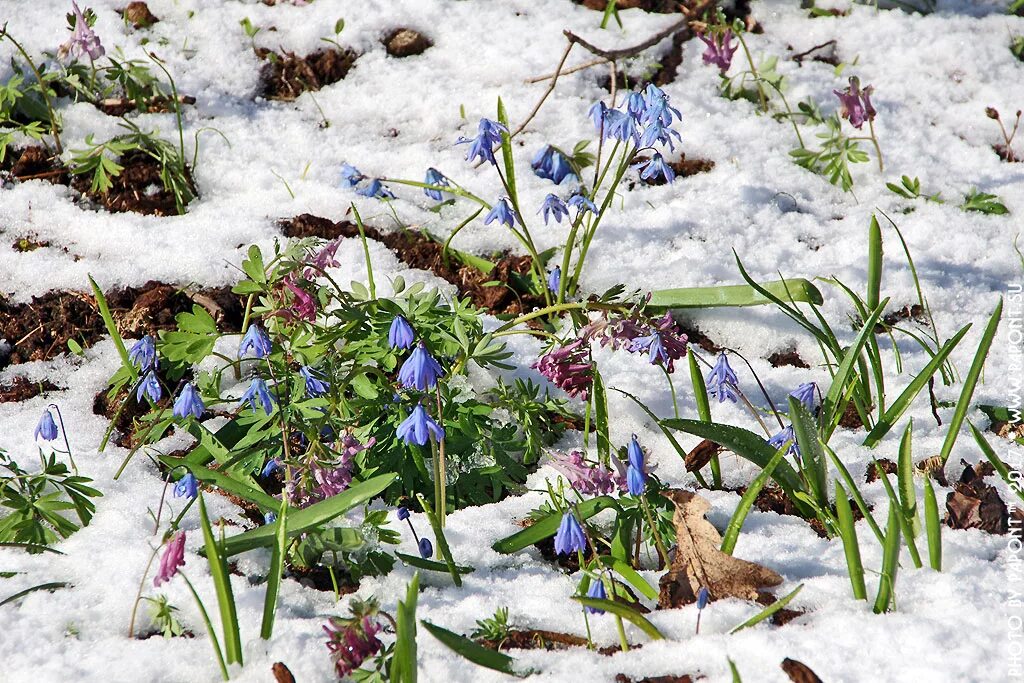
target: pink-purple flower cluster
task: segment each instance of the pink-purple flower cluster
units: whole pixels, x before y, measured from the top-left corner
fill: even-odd
[[[163,583],[168,581],[176,575],[179,567],[184,566],[184,547],[186,538],[184,531],[178,531],[168,542],[161,557],[157,575],[154,579],[154,586],[158,587]]]
[[[347,433],[341,439],[338,458],[334,462],[322,463],[314,458],[310,459],[307,471],[298,473],[286,486],[286,491],[291,503],[298,507],[303,508],[336,495],[347,489],[351,483],[354,458],[358,453],[375,445],[376,439],[372,437],[364,444],[351,434]]]
[[[603,465],[587,462],[582,452],[577,450],[567,453],[553,452],[550,464],[564,476],[575,490],[585,495],[607,495],[617,489],[621,491],[626,490],[626,480],[622,472],[615,473]]]
[[[350,619],[331,618],[328,625],[322,626],[329,638],[326,644],[335,663],[336,672],[339,678],[343,678],[362,665],[365,660],[377,654],[384,646],[376,636],[381,631],[381,626],[374,616],[366,615]]]
[[[585,339],[581,338],[544,355],[533,366],[547,379],[565,391],[571,396],[586,400],[593,380],[593,363],[590,357],[590,348]]]
[[[734,54],[737,48],[736,44],[732,42],[734,36],[729,28],[722,32],[714,32],[709,36],[702,34],[698,34],[698,38],[707,46],[702,56],[704,64],[718,66],[722,74],[729,69]]]
[[[865,121],[873,121],[876,114],[869,97],[873,91],[873,86],[868,86],[861,90],[858,78],[854,76],[849,79],[850,85],[843,91],[834,90],[833,92],[840,99],[840,116],[848,120],[856,129],[861,129]]]

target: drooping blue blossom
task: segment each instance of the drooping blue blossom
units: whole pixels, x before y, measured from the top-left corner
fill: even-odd
[[[706,384],[709,396],[716,396],[721,404],[727,399],[735,403],[738,399],[737,389],[738,385],[738,377],[730,366],[724,351],[719,356],[714,366],[706,379]]]
[[[397,516],[400,521],[408,520],[410,516],[410,511],[405,506],[401,506],[397,508]]]
[[[563,555],[567,555],[584,549],[586,544],[586,538],[582,528],[572,512],[565,512],[555,536],[554,545],[557,554]]]
[[[615,139],[623,142],[627,142],[631,141],[636,142],[637,138],[637,130],[635,121],[627,114],[616,109],[607,109],[605,113],[604,134],[604,139]]]
[[[341,175],[343,183],[346,187],[353,188],[366,178],[357,168],[347,163],[343,163],[341,169]]]
[[[647,109],[647,104],[642,92],[632,91],[627,99],[627,112],[638,124],[642,119],[644,114]]]
[[[199,393],[194,384],[190,382],[184,385],[173,405],[173,416],[184,419],[191,415],[197,419],[200,418],[205,410],[205,406]]]
[[[798,458],[800,457],[800,451],[799,446],[796,440],[794,428],[792,423],[767,440],[768,444],[776,449],[781,448],[784,444],[789,443],[787,451],[787,455],[792,455]]]
[[[805,406],[809,412],[813,413],[815,405],[816,391],[816,384],[812,382],[802,383],[793,391],[789,395],[794,398]]]
[[[144,370],[156,365],[156,355],[155,342],[152,336],[147,334],[139,340],[135,342],[128,352],[129,360],[134,366],[140,370]]]
[[[304,380],[306,394],[310,397],[318,397],[327,394],[329,390],[329,383],[325,381],[318,372],[307,366],[302,366],[299,371]]]
[[[419,540],[418,549],[420,556],[425,559],[430,558],[433,554],[433,547],[431,541],[425,537]]]
[[[549,218],[554,218],[556,222],[560,224],[563,217],[568,216],[568,209],[564,201],[560,199],[556,194],[549,193],[542,204],[541,210],[537,213],[542,213],[545,225],[549,223]]]
[[[636,434],[633,434],[627,448],[627,457],[628,463],[640,469],[644,469],[644,455],[643,450],[638,441]]]
[[[636,435],[634,433],[627,448],[627,457],[628,463],[626,479],[627,483],[627,488],[630,494],[636,496],[641,495],[645,492],[646,484],[645,459],[643,451],[638,442]]]
[[[58,429],[56,424],[49,409],[47,409],[41,416],[34,431],[34,437],[37,439],[41,438],[46,441],[52,441],[56,439],[58,435]]]
[[[415,388],[420,391],[431,389],[435,386],[438,378],[443,376],[444,372],[441,366],[431,355],[423,342],[420,342],[409,357],[403,364],[399,371],[398,378],[405,388]]]
[[[136,392],[137,401],[142,402],[144,395],[148,396],[154,402],[159,400],[162,395],[162,389],[154,370],[149,370],[139,383]]]
[[[260,476],[263,478],[268,478],[274,474],[277,471],[282,469],[282,465],[280,460],[276,458],[268,460],[261,472]]]
[[[673,136],[677,140],[681,140],[681,136],[678,132],[666,125],[662,124],[660,120],[656,120],[647,127],[639,139],[639,147],[643,148],[652,147],[656,144],[668,145],[670,151],[674,151]]]
[[[581,193],[576,193],[568,200],[567,204],[577,209],[577,217],[586,211],[594,214],[598,214],[598,209],[594,202]]]
[[[496,220],[500,223],[512,228],[517,218],[516,213],[510,204],[508,198],[503,197],[495,204],[484,220],[485,226]]]
[[[238,353],[240,359],[246,356],[251,351],[256,358],[265,358],[270,354],[271,348],[271,343],[269,338],[260,325],[254,324],[248,328],[241,342]]]
[[[449,187],[450,185],[448,180],[445,176],[432,167],[427,170],[424,182],[429,185]],[[442,191],[430,188],[423,188],[425,193],[428,197],[440,202],[443,198]]]
[[[608,109],[603,101],[598,101],[588,109],[588,116],[593,123],[598,133],[602,133],[605,123],[605,115]]]
[[[273,512],[269,511],[264,513],[264,521],[265,525],[269,525],[275,523],[277,520],[277,515]]]
[[[709,601],[710,597],[710,593],[706,587],[702,587],[698,590],[697,599],[697,604],[698,610],[703,610],[707,605]]]
[[[596,599],[606,600],[608,596],[602,580],[598,579],[596,580],[592,580],[589,588],[587,592],[587,597]],[[589,606],[584,608],[588,613],[595,614],[603,614],[606,612],[600,608],[590,607]]]
[[[508,129],[503,125],[490,119],[482,118],[479,123],[477,137],[470,139],[461,136],[455,144],[464,144],[469,143],[470,147],[466,157],[467,162],[477,159],[497,165],[493,151],[495,147],[500,145],[502,141],[502,133],[509,133]]]
[[[672,125],[674,119],[681,119],[681,114],[678,109],[670,106],[669,97],[664,91],[652,83],[647,86],[643,95],[646,107],[642,122],[645,126],[657,121],[666,126]]]
[[[257,411],[259,407],[263,408],[265,414],[270,415],[273,411],[275,400],[270,393],[266,383],[262,378],[254,378],[250,386],[243,395],[239,402],[239,406],[249,403],[253,412]]]
[[[647,180],[653,180],[660,176],[664,178],[667,183],[671,184],[675,178],[675,174],[673,170],[665,161],[663,157],[660,153],[654,153],[651,158],[643,162],[636,167],[640,170],[640,178]]]
[[[395,199],[395,195],[377,178],[373,178],[369,182],[365,183],[356,190],[356,194],[369,198],[388,199]]]
[[[388,340],[389,346],[393,349],[406,349],[412,346],[415,338],[415,333],[412,327],[406,319],[402,316],[398,315],[393,320],[389,329]]]
[[[561,271],[560,266],[556,266],[548,275],[547,286],[550,291],[557,294],[560,288]]]
[[[534,157],[531,164],[535,174],[539,177],[550,180],[556,184],[560,184],[568,177],[576,177],[572,166],[567,157],[551,145],[547,145],[538,152]]]
[[[674,372],[674,362],[684,356],[687,350],[687,336],[679,331],[671,315],[667,314],[649,329],[650,335],[637,337],[628,342],[627,350],[632,353],[648,350],[650,364],[661,364],[669,373]]]
[[[417,404],[409,416],[397,428],[397,436],[408,444],[423,446],[432,438],[437,441],[444,438],[445,430],[429,415],[421,404]]]
[[[198,491],[198,484],[195,476],[190,471],[175,483],[173,494],[176,497],[184,497],[190,499],[196,498]]]

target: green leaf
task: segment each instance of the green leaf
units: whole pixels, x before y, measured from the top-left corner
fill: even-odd
[[[883,552],[882,566],[877,595],[873,610],[876,614],[888,611],[893,598],[900,547],[900,528],[898,506],[890,504],[889,515]]]
[[[63,582],[49,582],[22,590],[0,601],[0,607],[13,602],[33,592],[44,590],[50,591],[69,587],[70,584]]]
[[[654,311],[682,308],[739,307],[770,304],[772,300],[748,285],[730,285],[714,287],[696,287],[660,290],[653,291],[647,307]],[[761,283],[759,286],[781,299],[810,303],[818,305],[824,303],[820,291],[806,279],[799,278]]]
[[[406,554],[397,551],[394,553],[405,565],[421,569],[445,573],[450,573],[449,567],[446,563]],[[475,571],[475,567],[460,565],[454,565],[456,572],[460,574],[467,574]]]
[[[804,584],[801,584],[789,594],[773,603],[762,611],[736,627],[730,631],[730,635],[734,634],[743,629],[753,626],[770,617],[790,603],[802,589]]]
[[[159,459],[166,465],[171,468],[183,467],[190,471],[198,480],[218,487],[241,498],[257,505],[265,512],[277,512],[281,502],[265,493],[262,489],[256,488],[247,483],[234,478],[223,471],[209,469],[205,467],[188,462],[184,459],[160,454]]]
[[[364,482],[355,485],[343,492],[301,510],[296,510],[289,516],[287,531],[288,537],[293,537],[321,526],[351,509],[368,501],[386,489],[397,477],[397,473],[389,473],[374,477]],[[259,547],[269,546],[276,542],[276,526],[270,525],[260,527],[226,539],[224,545],[225,556],[229,557]]]
[[[427,503],[422,494],[417,494],[417,497],[423,510],[426,515],[435,535],[435,540],[438,551],[444,561],[453,580],[457,587],[461,587],[462,583],[460,573],[454,561],[444,533],[442,525],[435,512]]]
[[[601,564],[615,572],[624,580],[634,587],[645,597],[655,601],[658,597],[658,591],[651,586],[649,582],[633,569],[628,563],[616,558],[608,556],[602,556],[600,559]]]
[[[771,476],[775,468],[783,459],[789,447],[784,444],[776,453],[748,487],[729,522],[722,539],[721,551],[731,556],[744,522],[752,505],[760,492]]]
[[[427,631],[444,645],[462,657],[475,664],[496,671],[518,677],[525,677],[532,672],[518,673],[513,668],[514,660],[507,655],[484,647],[470,639],[421,619],[420,622]]]
[[[627,605],[612,600],[592,598],[581,596],[573,596],[573,599],[584,606],[602,610],[613,614],[629,621],[636,626],[653,640],[661,640],[665,638],[660,631],[641,614]]]
[[[267,640],[271,639],[277,604],[277,600],[285,562],[287,542],[286,524],[288,509],[287,499],[283,499],[281,503],[276,524],[275,543],[273,547],[267,583],[261,629],[261,638]]]
[[[867,600],[864,579],[864,574],[854,522],[846,491],[838,481],[835,482],[836,496],[837,526],[844,549],[848,572],[854,597],[859,600]]]
[[[212,578],[215,586],[224,634],[225,654],[228,663],[243,663],[242,652],[236,608],[230,581],[224,546],[215,540],[206,509],[203,495],[201,492],[198,497],[201,527],[204,539],[205,549]]]
[[[930,478],[926,476],[924,494],[924,513],[929,552],[929,565],[936,571],[941,571],[942,557],[941,534],[941,525],[936,497]]]
[[[418,674],[416,632],[416,612],[419,590],[419,573],[416,571],[408,587],[405,601],[398,601],[396,619],[397,625],[391,673],[391,683],[416,683]]]
[[[807,408],[791,394],[788,398],[789,406],[789,415],[800,451],[804,473],[813,494],[818,510],[828,510],[828,475],[824,452],[814,420]]]
[[[503,161],[505,169],[505,177],[508,187],[510,198],[518,212],[518,198],[516,184],[514,161],[511,142],[510,133],[501,132],[501,144]],[[500,96],[497,102],[497,112],[498,122],[503,125],[510,131],[507,112]]]
[[[847,395],[847,388],[851,381],[858,381],[856,373],[857,362],[866,343],[873,336],[876,323],[889,302],[889,297],[878,304],[864,322],[855,340],[842,354],[842,360],[835,374],[824,398],[821,410],[824,439],[827,441],[838,424],[848,402]],[[862,378],[866,384],[868,378]]]
[[[508,554],[519,551],[555,534],[562,519],[562,513],[555,511],[526,528],[494,543],[491,548],[500,553]],[[617,501],[609,496],[599,496],[581,503],[574,508],[582,519],[577,520],[581,522],[610,507],[618,507]]]

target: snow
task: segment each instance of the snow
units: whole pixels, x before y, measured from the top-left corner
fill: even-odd
[[[552,71],[564,47],[563,28],[608,48],[636,44],[677,17],[621,11],[626,31],[598,29],[601,15],[568,2],[416,0],[317,2],[305,7],[191,0],[150,2],[160,21],[150,31],[131,31],[114,11],[123,0],[96,0],[97,30],[106,47],[140,59],[149,48],[166,61],[180,91],[199,100],[186,110],[186,147],[205,126],[224,134],[202,133],[196,177],[201,196],[183,217],[156,218],[83,209],[67,188],[33,180],[0,190],[0,232],[7,244],[27,234],[52,245],[27,253],[0,248],[0,293],[20,302],[54,288],[86,289],[88,273],[106,287],[156,280],[207,285],[234,283],[247,245],[270,246],[279,235],[276,221],[305,212],[340,219],[354,200],[366,222],[387,229],[395,223],[381,205],[339,187],[339,166],[347,160],[368,174],[418,179],[432,165],[486,199],[497,199],[502,188],[489,167],[472,168],[453,142],[504,101],[514,125],[529,113],[545,86],[524,81]],[[855,197],[791,163],[792,129],[745,104],[717,97],[717,71],[701,64],[698,42],[687,43],[679,77],[665,89],[683,114],[683,151],[716,161],[714,170],[665,186],[626,191],[593,242],[582,286],[598,292],[618,283],[641,289],[739,283],[733,248],[756,279],[833,276],[863,291],[869,215],[884,210],[904,233],[943,338],[968,323],[975,325],[952,359],[964,373],[997,297],[1022,280],[1021,262],[1012,245],[1024,213],[1024,168],[1000,161],[989,146],[1002,140],[983,108],[993,105],[1009,120],[1022,103],[1024,67],[1008,50],[1010,34],[1024,33],[1024,19],[1003,15],[1006,2],[943,2],[938,13],[925,17],[836,1],[850,16],[810,20],[794,1],[751,3],[765,33],[748,36],[753,53],[778,55],[791,104],[811,96],[830,113],[848,74],[874,86],[885,173],[873,161],[855,166]],[[747,681],[786,681],[779,665],[785,656],[807,663],[824,681],[995,681],[1015,677],[1010,652],[1019,637],[1019,547],[979,531],[944,531],[944,571],[913,570],[905,553],[896,588],[898,612],[878,617],[851,598],[841,543],[821,539],[798,519],[753,511],[738,541],[736,556],[767,565],[786,577],[778,595],[805,586],[791,606],[808,613],[781,629],[764,625],[727,635],[759,608],[736,600],[715,601],[703,614],[700,636],[694,637],[695,608],[651,612],[650,619],[670,640],[654,643],[630,627],[630,637],[644,648],[607,658],[589,651],[513,653],[538,681],[594,680],[701,672],[712,683],[730,681],[729,656]],[[113,481],[125,449],[96,450],[108,424],[92,412],[92,398],[119,364],[111,342],[105,340],[78,357],[8,367],[0,377],[50,378],[62,391],[16,404],[0,404],[0,445],[26,464],[35,457],[31,431],[47,402],[61,405],[78,465],[103,492],[92,524],[56,546],[64,555],[31,555],[0,548],[0,570],[22,572],[0,582],[0,597],[48,581],[68,581],[74,588],[33,594],[0,610],[4,681],[211,681],[220,679],[199,615],[181,580],[162,587],[197,638],[130,640],[124,636],[140,577],[156,542],[150,512],[158,503],[163,481],[142,453]],[[569,598],[576,585],[530,550],[504,556],[489,549],[544,497],[532,494],[451,514],[447,533],[456,561],[476,567],[459,590],[445,577],[424,576],[418,616],[463,634],[503,604],[516,626],[583,633],[581,615]],[[347,602],[285,580],[272,641],[258,639],[264,587],[232,576],[247,661],[231,678],[266,682],[272,662],[284,661],[302,683],[335,679],[320,629],[328,616],[345,614]],[[776,311],[768,308],[687,312],[712,339],[745,353],[776,400],[802,381],[828,382],[827,369],[771,368],[766,357],[790,346],[807,360],[820,358],[815,342]],[[254,101],[259,63],[238,23],[245,16],[262,29],[255,44],[305,53],[320,47],[342,15],[347,23],[338,41],[362,54],[346,79],[290,103]],[[519,179],[524,206],[538,206],[551,185],[529,174],[526,162],[543,143],[570,146],[592,135],[586,109],[601,96],[596,69],[565,76],[522,137]],[[54,49],[67,38],[64,1],[3,1],[0,17],[32,54]],[[666,439],[633,403],[611,391],[611,437],[619,445],[638,433],[666,482],[692,483]],[[634,393],[661,416],[672,411],[660,372],[641,357],[605,351],[597,354],[606,384]],[[456,683],[506,678],[468,664],[420,630],[420,680]],[[1019,349],[1003,324],[974,403],[1006,404]],[[466,216],[464,205],[435,215],[420,192],[394,185],[400,219],[442,236]],[[895,233],[883,224],[886,248],[884,291],[896,308],[916,301],[914,284]],[[64,108],[66,146],[117,133],[116,121],[85,104]],[[894,457],[895,432],[873,452],[859,445],[863,434],[839,430],[831,444],[858,479],[873,455]],[[423,30],[435,44],[421,56],[398,60],[386,55],[379,38],[398,25]],[[519,248],[509,234],[478,222],[460,233],[454,246],[473,253]],[[920,399],[913,407],[915,460],[937,453],[945,434]],[[191,513],[185,570],[213,613],[215,598]],[[363,580],[359,596],[377,595],[391,612],[412,575],[401,563],[389,577]],[[375,275],[450,286],[404,265],[380,245],[370,245]],[[883,186],[906,173],[948,200],[942,205],[901,200]],[[971,187],[998,195],[1011,212],[1007,217],[964,212],[957,206]],[[840,78],[828,64],[784,58],[834,38],[846,69]],[[848,339],[849,302],[838,289],[818,282],[826,297],[824,313]],[[361,245],[349,239],[338,252],[344,282],[366,278]],[[928,360],[918,349],[902,344],[906,371],[885,377],[887,386],[902,387]],[[739,500],[734,493],[710,492],[712,522],[722,528]],[[540,250],[561,244],[568,228],[531,221]],[[878,569],[882,552],[863,523],[858,525],[865,569]],[[726,484],[748,483],[756,469],[738,458],[724,458]],[[517,336],[509,345],[525,374],[540,345]],[[238,568],[250,578],[265,575],[268,553],[243,554]],[[696,413],[685,368],[675,374],[682,415]],[[715,420],[751,427],[741,407],[715,403]],[[590,624],[600,644],[617,642],[611,618],[593,617]],[[172,115],[141,115],[140,126],[174,135]],[[881,521],[888,504],[880,483],[862,487]],[[212,515],[239,520],[238,510],[216,495],[208,497]],[[951,462],[980,458],[968,435],[962,433]],[[0,43],[0,78],[6,79],[13,47]],[[940,401],[955,401],[960,387],[935,386]],[[1006,319],[1021,319],[1020,300],[1007,302]],[[546,467],[530,478],[534,489],[555,473]],[[1007,461],[1023,449],[993,441]],[[1000,480],[994,484],[1008,505],[1017,499]],[[407,553],[415,546],[406,527],[398,525]],[[590,57],[574,50],[569,66]],[[322,128],[317,104],[331,122]],[[868,572],[869,596],[878,579]]]

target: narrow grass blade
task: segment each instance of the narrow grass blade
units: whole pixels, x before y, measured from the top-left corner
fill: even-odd
[[[880,545],[884,545],[884,535],[874,518],[855,481],[846,467],[831,449],[825,446],[826,451],[840,474],[856,504],[878,540]]]
[[[421,569],[445,573],[450,573],[450,568],[446,563],[411,555],[397,551],[394,553],[405,565]],[[476,571],[474,567],[462,565],[454,565],[456,571],[460,574],[467,574]]]
[[[772,473],[777,465],[785,456],[788,446],[784,446],[778,450],[764,468],[751,483],[742,497],[735,511],[728,524],[722,540],[721,551],[727,554],[731,555],[735,547],[744,522],[752,505],[763,487],[771,477]]]
[[[915,542],[910,520],[905,516],[905,512],[900,499],[889,481],[888,475],[877,461],[873,460],[876,472],[886,491],[891,507],[898,511],[897,519],[903,536],[905,540],[915,567],[920,569],[923,565]]]
[[[868,242],[867,296],[866,301],[868,308],[873,309],[877,307],[879,302],[883,263],[883,248],[881,230],[876,217],[872,215],[869,227]]]
[[[839,533],[844,549],[848,572],[854,597],[859,600],[866,600],[867,598],[864,574],[854,522],[846,491],[837,480],[835,484],[836,492],[836,506]]]
[[[883,414],[864,440],[863,445],[870,447],[876,446],[895,424],[907,409],[912,401],[927,383],[929,379],[942,365],[949,355],[970,329],[970,324],[963,328],[947,341]]]
[[[629,621],[653,640],[661,640],[665,638],[655,626],[637,611],[622,603],[610,600],[578,596],[572,596],[574,600],[586,607],[596,608],[618,616]]]
[[[645,597],[649,599],[654,600],[658,598],[658,591],[626,562],[609,556],[602,556],[600,559],[601,564],[615,572],[624,580],[634,587]]]
[[[1000,299],[987,325],[969,371],[965,377],[960,395],[957,401],[954,413],[949,423],[947,434],[940,453],[943,463],[948,460],[959,433],[960,428],[964,420],[998,327],[1000,320],[1004,301]]]
[[[730,658],[727,658],[731,673],[732,677],[732,683],[742,683],[742,679],[734,661]]]
[[[917,509],[916,492],[913,479],[914,473],[912,458],[912,435],[913,421],[911,418],[900,442],[897,472],[897,483],[903,515],[909,522],[910,529],[914,537],[918,536],[921,530]]]
[[[230,582],[225,553],[214,537],[207,513],[202,492],[198,497],[201,527],[204,539],[206,554],[216,591],[224,636],[224,649],[227,662],[242,664],[242,650],[236,608]]]
[[[800,451],[800,459],[819,510],[828,510],[828,477],[827,466],[824,453],[814,419],[805,406],[798,400],[789,395],[789,414]]]
[[[42,590],[56,590],[70,586],[65,582],[48,582],[18,592],[0,601],[0,607],[13,602],[31,593]]]
[[[138,379],[139,375],[138,371],[130,361],[128,352],[118,331],[107,302],[102,291],[91,275],[88,278],[95,298],[100,315],[108,332],[112,339],[124,366],[127,370],[134,381]]]
[[[263,614],[261,626],[261,638],[268,641],[271,637],[276,613],[278,595],[285,564],[286,550],[288,543],[286,530],[288,509],[287,500],[282,500],[276,523],[275,543],[273,547],[267,582]]]
[[[800,584],[797,588],[787,595],[773,603],[762,611],[731,630],[730,635],[734,634],[741,630],[755,625],[770,617],[790,603],[802,589],[804,584]]]
[[[501,132],[501,145],[503,161],[510,198],[518,212],[518,200],[513,153],[511,139],[509,133]],[[509,125],[507,111],[501,98],[499,97],[497,103],[497,112],[498,122],[510,130]]]
[[[454,561],[440,521],[434,511],[427,503],[422,494],[418,494],[417,497],[423,510],[426,515],[434,533],[437,549],[445,563],[449,573],[457,587],[461,587],[462,584],[461,573]]]
[[[698,416],[701,421],[710,423],[712,419],[708,394],[704,377],[699,368],[694,352],[690,348],[687,353],[690,374]],[[713,486],[717,489],[721,488],[722,482],[720,461],[717,452],[712,458],[710,464],[712,475]]]
[[[873,608],[874,613],[882,613],[888,611],[894,597],[894,589],[898,564],[900,545],[900,532],[899,513],[896,505],[891,504],[890,507],[885,539],[878,591]]]
[[[0,547],[7,547],[20,548],[32,552],[48,552],[60,555],[63,555],[64,553],[48,546],[38,544],[17,542],[0,542]]]
[[[419,573],[416,571],[408,587],[405,600],[398,602],[396,618],[396,638],[390,680],[394,683],[416,683],[418,674],[416,634],[416,612],[419,590]]]
[[[433,636],[448,648],[472,663],[485,668],[518,677],[526,677],[529,673],[519,673],[514,670],[514,660],[507,655],[484,647],[470,639],[424,620],[420,620],[420,624]]]
[[[554,512],[528,527],[496,542],[492,545],[492,549],[498,552],[506,554],[519,551],[555,534],[562,519],[562,513]],[[581,503],[574,508],[582,518],[577,521],[581,522],[610,507],[617,507],[617,501],[609,496],[599,496]]]
[[[941,534],[941,526],[936,495],[929,477],[926,476],[924,494],[924,513],[929,552],[929,561],[931,568],[937,571],[941,571],[942,557]]]
[[[607,464],[610,458],[611,448],[609,435],[607,394],[603,380],[596,366],[593,371],[593,381],[594,423],[599,461]]]
[[[652,291],[647,308],[657,312],[671,309],[723,307],[741,307],[772,304],[774,300],[757,289],[748,285],[730,285],[726,286],[678,288]],[[799,278],[759,283],[759,287],[776,298],[791,297],[796,301],[816,304],[820,305],[823,301],[820,291],[806,279]]]

